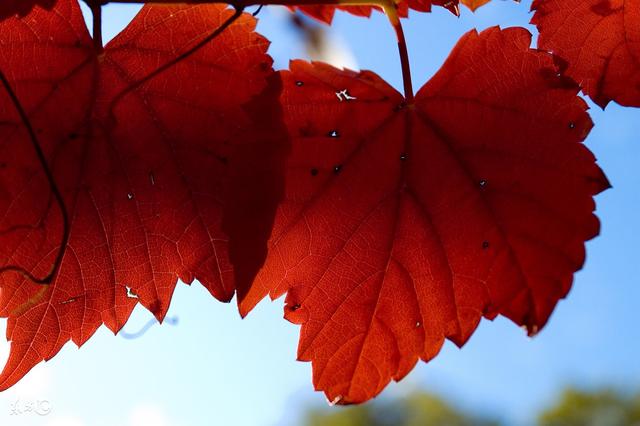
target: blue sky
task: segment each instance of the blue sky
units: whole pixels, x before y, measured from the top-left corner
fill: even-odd
[[[0,395],[0,424],[5,425],[84,426],[117,425],[153,426],[246,425],[295,425],[301,412],[309,406],[327,405],[322,395],[312,391],[310,364],[296,362],[297,327],[282,320],[282,301],[262,303],[247,319],[241,321],[233,304],[225,305],[214,301],[203,288],[196,284],[177,288],[168,317],[179,316],[179,324],[154,327],[139,340],[127,340],[101,329],[80,351],[70,343],[50,362],[37,366],[22,382]],[[507,320],[484,321],[462,351],[448,343],[436,360],[428,364],[420,363],[406,379],[387,388],[382,397],[405,393],[418,388],[442,394],[460,406],[498,416],[512,424],[527,424],[536,410],[550,401],[567,385],[590,387],[611,385],[626,389],[640,388],[640,334],[637,330],[640,298],[640,256],[637,248],[640,232],[640,109],[622,108],[612,103],[604,112],[591,103],[595,127],[587,141],[614,187],[596,198],[602,225],[601,236],[587,244],[587,264],[578,274],[568,299],[560,303],[546,328],[532,340]],[[458,38],[471,28],[482,29],[492,25],[528,27],[530,3],[495,0],[474,14],[463,8],[460,19],[439,8],[431,14],[413,14],[404,24],[409,47],[415,89],[419,88],[440,66]],[[394,34],[381,13],[369,20],[338,13],[330,37],[344,43],[343,59],[351,55],[361,69],[372,69],[399,89],[402,85]],[[272,40],[271,52],[279,68],[285,67],[290,58],[306,57],[304,47],[286,24],[280,8],[267,8],[261,12],[259,30]],[[135,14],[135,6],[108,6],[105,16],[105,37],[110,38]],[[11,408],[46,400],[51,411],[46,417],[31,413],[11,414]],[[150,314],[138,308],[124,330],[135,331],[150,319]],[[0,345],[0,360],[6,356],[6,345]]]

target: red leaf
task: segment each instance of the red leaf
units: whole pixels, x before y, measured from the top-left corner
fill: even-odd
[[[327,24],[331,24],[336,10],[339,9],[360,17],[370,17],[374,7],[366,6],[338,6],[320,5],[291,6],[290,9],[295,10],[299,10],[305,14],[319,21]],[[406,12],[401,16],[406,16]]]
[[[254,32],[255,20],[246,14],[199,51],[139,86],[133,85],[196,44],[234,14],[223,6],[146,6],[128,27],[99,55],[95,51],[76,0],[59,0],[53,13],[36,10],[23,19],[9,19],[0,25],[0,68],[8,77],[31,120],[68,208],[72,220],[69,244],[57,276],[51,285],[36,285],[16,273],[5,273],[1,277],[0,315],[9,318],[7,336],[11,343],[11,355],[0,377],[0,390],[11,386],[38,362],[52,358],[69,339],[81,346],[103,322],[115,333],[122,327],[138,300],[160,320],[165,316],[178,277],[188,283],[198,278],[218,300],[231,300],[235,286],[246,288],[263,261],[277,201],[283,184],[278,164],[282,164],[284,131],[278,132],[278,76],[262,94],[243,107],[255,95],[265,89],[267,76],[274,76],[266,50],[269,42]],[[0,95],[0,215],[0,265],[16,264],[41,277],[47,274],[59,249],[62,231],[61,216],[26,132],[8,95]],[[235,283],[231,264],[239,266]],[[250,118],[259,121],[253,128]]]
[[[541,49],[552,51],[567,62],[566,74],[578,82],[586,94],[603,108],[612,100],[622,105],[640,107],[640,0],[583,0],[568,2],[553,0],[535,0],[532,6],[535,14],[532,20],[540,32],[538,44]]]
[[[26,16],[35,6],[40,6],[47,9],[51,9],[57,0],[3,0],[0,4],[0,21],[14,15]]]
[[[288,161],[285,200],[277,214],[267,260],[250,292],[239,305],[244,316],[267,292],[274,298],[287,292],[285,318],[302,325],[298,359],[313,362],[313,382],[332,402],[355,403],[366,401],[380,392],[391,379],[399,380],[411,370],[419,357],[426,361],[436,356],[446,337],[460,346],[466,342],[483,316],[490,319],[501,313],[534,333],[545,324],[558,300],[568,294],[573,274],[584,263],[584,241],[599,234],[593,196],[609,186],[592,155],[582,143],[592,124],[574,83],[559,77],[551,55],[530,49],[530,35],[525,29],[489,29],[482,33],[470,32],[460,41],[438,74],[418,92],[415,105],[405,105],[402,96],[372,72],[341,71],[324,64],[295,61],[284,75],[283,107],[293,141],[292,154]]]
[[[327,24],[331,24],[336,10],[343,10],[356,16],[365,17],[369,17],[374,9],[381,10],[380,8],[368,6],[344,6],[322,5],[316,5],[294,6],[290,9],[298,10],[319,21]],[[410,9],[422,12],[431,12],[432,5],[440,6],[445,8],[455,15],[459,16],[459,0],[402,0],[397,3],[399,17],[408,17],[408,11]]]
[[[476,10],[480,7],[488,3],[491,0],[461,0],[460,2],[466,6],[472,11]]]

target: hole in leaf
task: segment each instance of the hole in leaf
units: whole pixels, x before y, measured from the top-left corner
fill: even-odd
[[[352,96],[348,93],[348,89],[343,89],[343,90],[336,92],[335,93],[337,97],[340,102],[345,101],[353,100],[357,99],[356,97]]]
[[[128,299],[129,298],[138,298],[138,296],[137,294],[133,292],[131,288],[127,286],[125,286],[126,291]]]

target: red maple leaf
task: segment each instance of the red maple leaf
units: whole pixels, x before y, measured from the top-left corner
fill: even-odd
[[[69,339],[81,346],[103,323],[116,333],[124,324],[138,301],[161,320],[165,315],[178,277],[188,283],[197,277],[217,299],[229,301],[236,287],[245,288],[263,261],[277,201],[283,184],[278,165],[284,157],[286,136],[279,110],[278,75],[273,73],[265,39],[254,32],[255,20],[244,14],[222,32],[234,13],[223,6],[147,6],[103,52],[96,52],[76,0],[60,0],[52,13],[37,9],[23,19],[9,19],[0,24],[0,66],[28,116],[68,211],[70,235],[58,273],[49,285],[35,284],[13,270],[0,275],[0,316],[9,318],[7,336],[11,343],[10,357],[0,377],[0,390],[11,386],[38,362],[52,358]],[[60,251],[63,219],[23,122],[8,95],[0,95],[0,266],[15,265],[36,276],[46,276]],[[169,63],[218,30],[218,36],[192,55],[158,73],[158,68]]]
[[[57,0],[3,0],[0,4],[0,21],[14,15],[26,16],[35,6],[40,6],[44,8],[51,9]]]
[[[532,20],[540,32],[538,44],[541,49],[552,51],[567,62],[566,74],[578,82],[586,93],[600,106],[605,107],[612,99],[622,105],[640,107],[640,2],[636,0],[581,0],[577,1],[535,0],[532,6],[535,14]]]
[[[527,30],[491,28],[479,34],[473,31],[463,37],[437,75],[418,92],[414,104],[407,105],[401,95],[372,72],[341,71],[321,63],[292,62],[290,72],[284,72],[283,107],[293,141],[287,168],[285,200],[278,210],[266,263],[240,307],[243,316],[268,292],[274,299],[287,291],[285,317],[302,325],[298,359],[312,362],[314,387],[325,392],[330,402],[359,403],[377,395],[389,381],[403,378],[420,358],[426,361],[436,356],[446,337],[458,345],[465,344],[483,316],[492,319],[501,313],[534,333],[543,327],[559,299],[567,295],[574,273],[584,264],[584,242],[600,232],[593,196],[608,187],[607,180],[582,142],[592,125],[575,83],[559,75],[552,55],[529,48],[531,37]]]

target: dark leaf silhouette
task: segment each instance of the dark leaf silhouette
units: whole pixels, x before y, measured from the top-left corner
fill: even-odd
[[[36,6],[38,6],[49,9],[54,5],[57,0],[3,0],[0,4],[0,21],[8,17],[16,15],[23,16],[27,14]]]
[[[400,94],[372,72],[341,71],[321,63],[292,62],[290,72],[284,72],[283,108],[293,142],[287,169],[285,199],[276,216],[267,259],[250,292],[239,303],[244,316],[267,292],[274,298],[286,293],[285,317],[302,325],[298,359],[313,362],[313,384],[332,401],[344,404],[364,402],[379,393],[389,381],[404,378],[419,358],[426,361],[436,356],[446,338],[463,346],[482,319],[504,315],[534,334],[545,325],[558,300],[568,293],[574,273],[584,264],[584,242],[600,232],[592,196],[607,188],[609,183],[582,142],[592,125],[574,82],[560,76],[552,55],[529,48],[531,37],[527,30],[491,28],[478,35],[474,30],[462,38],[440,71],[419,92],[411,105]]]
[[[35,284],[16,271],[1,274],[0,315],[9,319],[7,333],[11,346],[10,358],[0,377],[0,390],[9,387],[40,361],[51,359],[69,339],[81,346],[102,323],[116,333],[124,324],[138,301],[161,321],[165,315],[178,277],[189,284],[197,277],[218,300],[229,301],[237,287],[246,289],[263,260],[278,198],[283,188],[281,165],[286,149],[286,137],[279,112],[279,76],[272,71],[266,40],[254,32],[255,20],[247,15],[239,16],[219,5],[183,6],[147,6],[103,52],[96,52],[76,0],[59,0],[53,12],[36,9],[24,19],[10,18],[0,24],[0,66],[29,117],[70,215],[70,236],[58,274],[50,285]],[[37,276],[46,275],[60,249],[62,219],[26,131],[8,95],[0,97],[0,265],[16,265]],[[234,19],[233,23],[204,47],[161,72],[156,71]],[[170,43],[162,36],[171,34]]]

